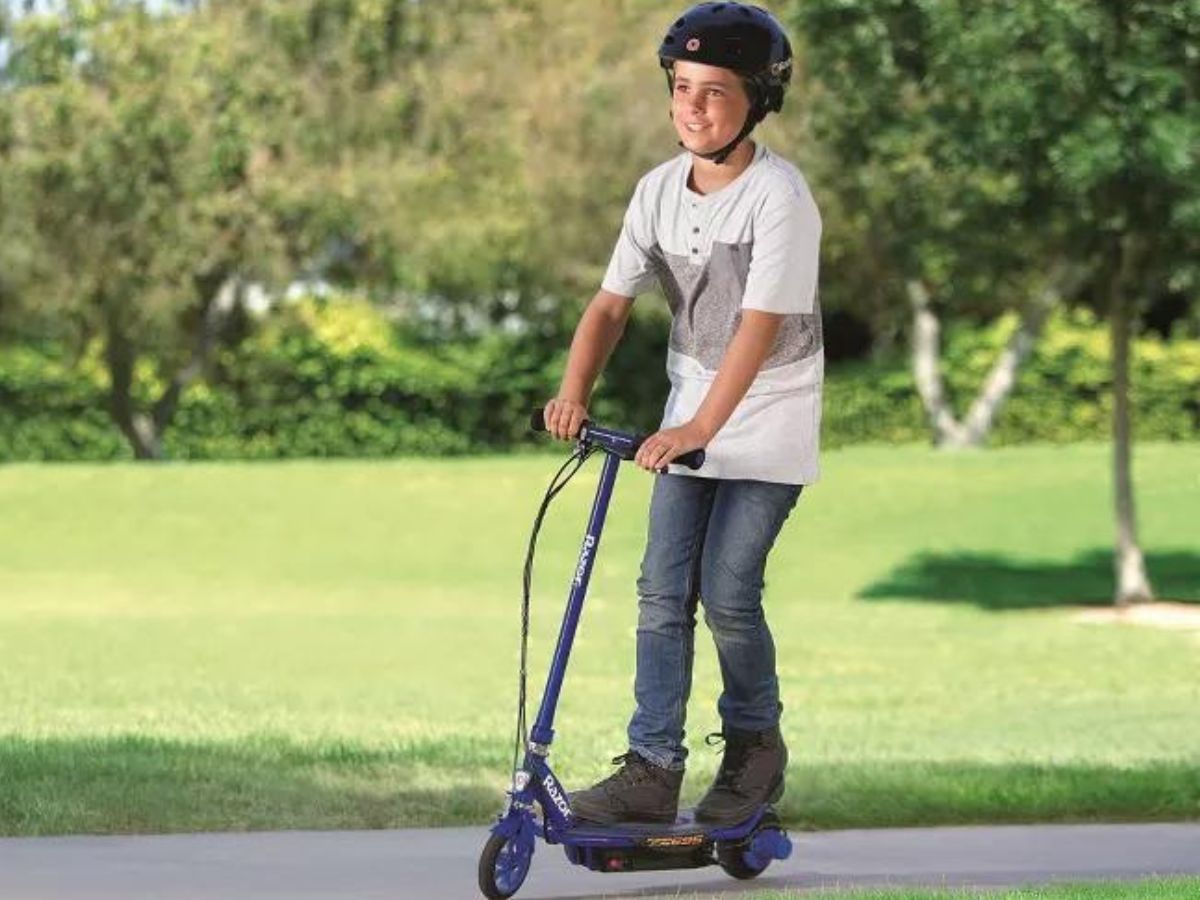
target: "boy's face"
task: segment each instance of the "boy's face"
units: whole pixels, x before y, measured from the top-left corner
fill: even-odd
[[[745,123],[750,109],[750,100],[740,77],[731,70],[689,61],[677,61],[674,66],[674,90],[672,98],[672,119],[680,140],[688,151],[703,153],[719,150],[735,138]]]

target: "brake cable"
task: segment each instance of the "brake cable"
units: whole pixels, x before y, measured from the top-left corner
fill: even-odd
[[[533,567],[537,538],[550,503],[574,476],[582,466],[597,450],[597,446],[580,443],[554,476],[541,503],[535,518],[528,546],[524,568],[521,619],[520,660],[518,689],[517,718],[512,770],[514,780],[520,764],[522,751],[528,740],[526,712],[527,651],[530,616],[530,605]]]

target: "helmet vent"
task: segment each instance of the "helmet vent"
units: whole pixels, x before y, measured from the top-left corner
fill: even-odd
[[[685,23],[685,18],[679,18],[675,23],[675,28],[682,28]]]

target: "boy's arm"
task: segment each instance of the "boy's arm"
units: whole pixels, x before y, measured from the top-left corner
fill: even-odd
[[[744,308],[741,322],[726,350],[716,376],[694,417],[684,425],[659,431],[645,441],[635,457],[637,465],[649,470],[661,470],[672,460],[681,454],[706,446],[723,426],[743,398],[770,352],[785,315]]]
[[[557,397],[546,404],[544,414],[547,431],[555,437],[564,440],[574,439],[587,415],[586,407],[596,380],[622,335],[633,305],[633,299],[601,289],[588,304],[575,330],[566,366]]]

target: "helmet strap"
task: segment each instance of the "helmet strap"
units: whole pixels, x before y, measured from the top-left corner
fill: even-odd
[[[694,155],[713,162],[719,165],[725,163],[727,159],[742,142],[752,131],[762,117],[752,110],[741,130],[735,138],[723,147],[715,151],[704,153],[698,153],[692,151]],[[679,142],[680,146],[684,146],[682,142]]]

